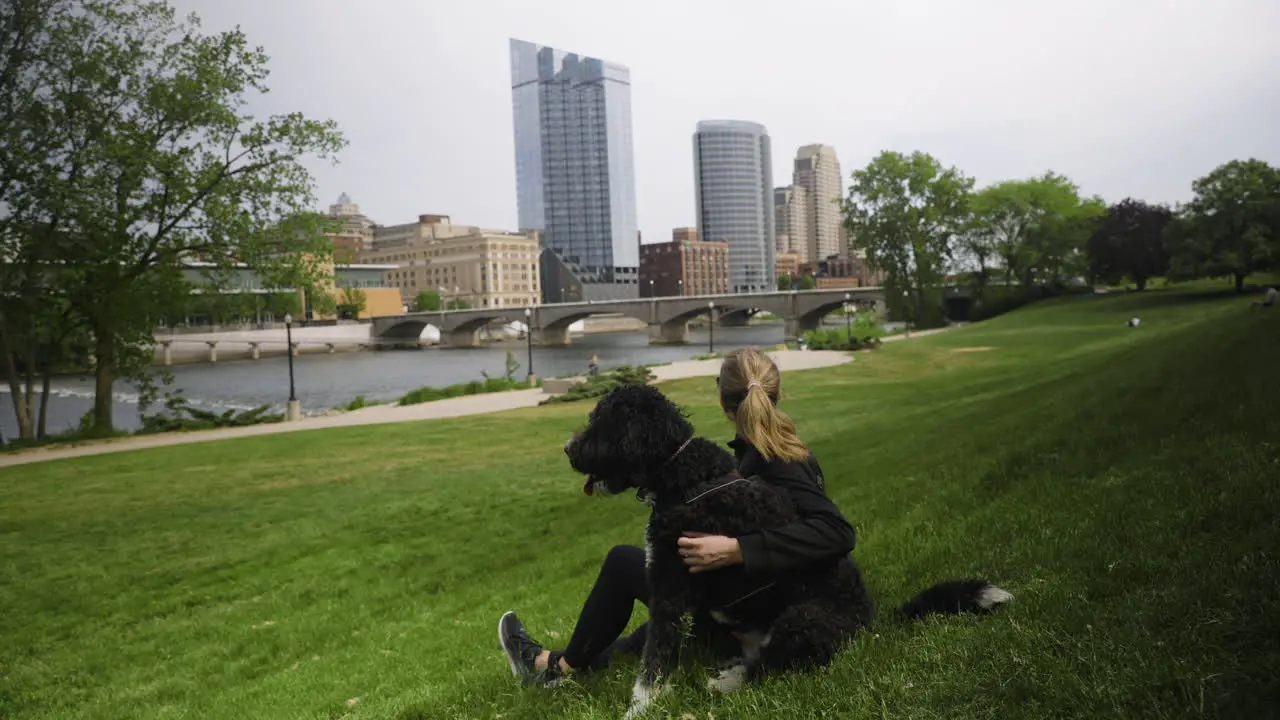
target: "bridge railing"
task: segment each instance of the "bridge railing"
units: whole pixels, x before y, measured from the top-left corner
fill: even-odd
[[[741,304],[745,298],[773,298],[789,296],[862,295],[883,295],[883,286],[870,286],[868,287],[775,291],[734,294],[713,294],[661,296],[541,304],[532,307],[571,308],[575,307],[592,308],[652,302],[718,301],[723,301],[726,306]],[[436,310],[413,312],[387,317],[422,316],[447,316],[453,314],[506,313],[518,314],[523,312],[525,306],[513,307],[503,308],[473,308],[453,310]]]

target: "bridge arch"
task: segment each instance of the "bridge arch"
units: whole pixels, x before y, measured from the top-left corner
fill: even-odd
[[[799,338],[805,332],[820,328],[825,317],[846,305],[844,298],[837,298],[816,304],[807,311],[788,320],[785,333],[788,340]],[[876,305],[874,300],[855,297],[847,302],[858,308]]]
[[[427,326],[433,324],[428,321],[420,319],[406,319],[383,329],[375,335],[373,339],[378,342],[417,342]]]

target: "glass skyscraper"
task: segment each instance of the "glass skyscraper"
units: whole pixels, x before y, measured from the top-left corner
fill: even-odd
[[[542,232],[541,276],[544,302],[637,297],[638,291],[639,235],[637,227],[629,70],[620,65],[514,39],[510,42],[519,229]]]
[[[711,241],[727,241],[729,245],[730,290],[735,293],[776,291],[775,264],[775,226],[770,139],[764,126],[756,123],[732,120],[700,121],[693,136],[697,224],[700,239]]]

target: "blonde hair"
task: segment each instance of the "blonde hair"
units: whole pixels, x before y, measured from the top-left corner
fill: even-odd
[[[799,439],[794,421],[776,408],[780,390],[780,372],[771,358],[763,352],[753,349],[740,349],[729,354],[723,362],[717,382],[722,406],[735,423],[738,436],[756,448],[764,460],[802,461],[810,455],[807,446]]]

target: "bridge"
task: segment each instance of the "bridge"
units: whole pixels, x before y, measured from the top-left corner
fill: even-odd
[[[657,344],[681,344],[689,342],[688,322],[704,315],[723,326],[745,325],[755,312],[766,311],[785,320],[785,338],[792,340],[819,326],[825,316],[838,309],[847,301],[860,305],[883,305],[884,295],[880,287],[717,295],[681,296],[553,304],[532,307],[533,342],[546,346],[566,346],[570,344],[569,326],[593,315],[620,315],[638,319],[648,324],[651,342]],[[370,337],[381,343],[399,341],[415,344],[426,325],[435,325],[440,331],[441,343],[453,347],[475,347],[480,345],[480,329],[496,321],[525,323],[525,307],[506,307],[422,312],[375,317]]]

